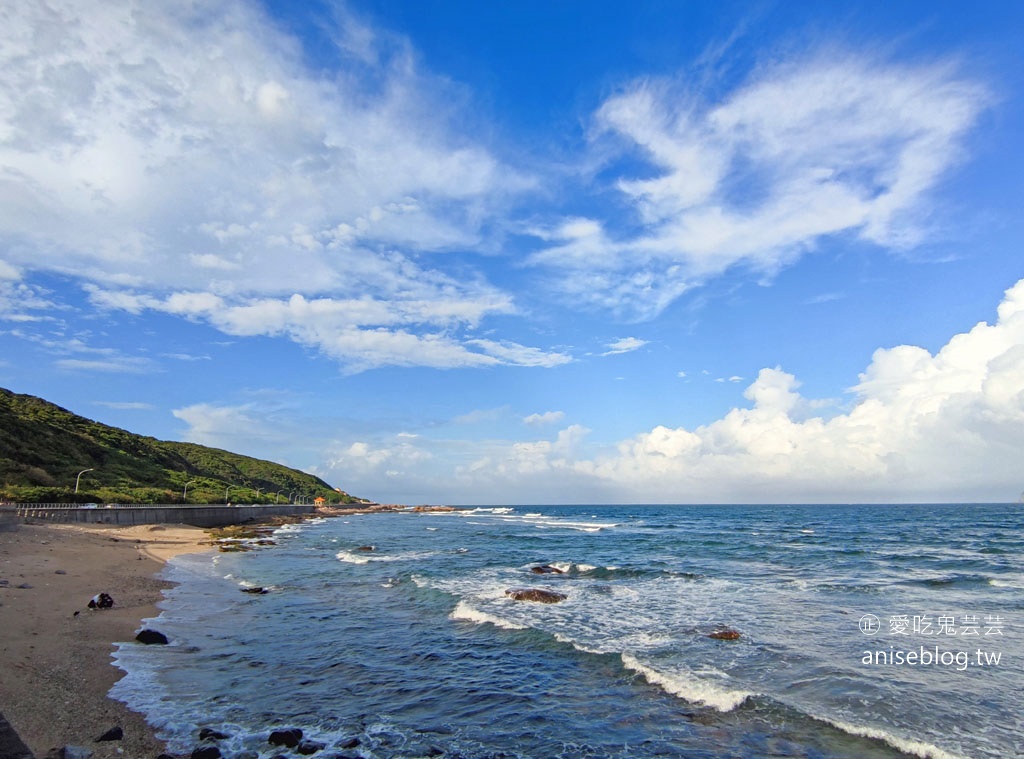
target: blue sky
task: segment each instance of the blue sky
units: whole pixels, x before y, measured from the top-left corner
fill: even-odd
[[[81,414],[144,434],[217,446],[304,468],[359,496],[406,503],[1006,501],[1024,490],[1024,267],[1021,205],[1024,6],[1015,2],[963,3],[391,2],[39,2],[7,4],[0,19],[0,386],[46,398]]]

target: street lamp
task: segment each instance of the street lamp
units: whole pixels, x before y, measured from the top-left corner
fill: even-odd
[[[292,497],[295,493],[297,491],[291,491],[289,494],[288,498],[288,502],[291,503],[292,501]]]
[[[230,490],[230,489],[235,486],[229,485],[228,485],[225,491],[225,502],[227,505],[228,501],[228,494]]]
[[[74,492],[77,494],[79,491],[79,484],[82,474],[95,470],[92,468],[86,468],[88,469],[81,470],[78,474],[76,478],[76,483]]]
[[[259,495],[260,491],[264,488],[261,487],[256,489],[256,501],[258,504],[259,499]]]
[[[278,499],[280,492],[283,492],[280,490],[275,493],[275,502],[273,503],[277,504],[278,503]]]
[[[189,485],[198,482],[198,480],[191,480],[187,482],[186,482],[184,487],[183,494],[183,502],[186,500],[187,496],[187,490]]]

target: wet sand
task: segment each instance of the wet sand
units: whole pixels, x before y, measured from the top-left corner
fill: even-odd
[[[0,711],[38,759],[42,759],[50,750],[67,745],[87,747],[96,759],[157,757],[164,749],[142,717],[106,695],[123,673],[112,664],[113,642],[133,641],[142,619],[155,616],[162,591],[170,585],[156,577],[165,562],[174,555],[211,550],[208,535],[200,528],[177,525],[141,525],[130,527],[58,524],[24,524],[0,536]],[[88,610],[89,599],[104,591],[116,602],[112,609]],[[119,741],[96,743],[96,738],[114,726],[121,726],[125,737]]]

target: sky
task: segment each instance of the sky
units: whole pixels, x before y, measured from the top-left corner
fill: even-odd
[[[1015,501],[1024,489],[1024,6],[1018,2],[771,2],[562,0],[558,2],[193,0],[185,4],[121,0],[29,0],[0,4],[0,387],[45,398],[81,415],[146,435],[219,447],[307,470],[354,495],[390,503],[503,504],[588,503],[771,503]]]

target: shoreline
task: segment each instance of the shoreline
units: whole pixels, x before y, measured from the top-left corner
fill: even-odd
[[[215,550],[205,529],[181,525],[138,525],[130,527],[35,522],[17,525],[15,530],[0,532],[0,666],[5,674],[0,679],[0,711],[37,759],[67,745],[87,748],[95,759],[156,757],[167,749],[141,715],[106,695],[124,673],[113,664],[114,642],[133,641],[143,619],[157,616],[163,592],[173,584],[157,578],[165,563],[174,556]],[[88,610],[89,599],[103,591],[114,597],[113,609]],[[122,740],[98,743],[95,739],[117,725],[125,732]]]

